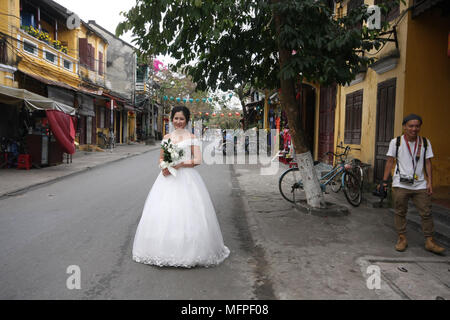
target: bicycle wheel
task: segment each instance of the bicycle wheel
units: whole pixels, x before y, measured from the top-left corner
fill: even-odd
[[[342,173],[338,174],[337,174],[329,184],[333,192],[337,193],[338,192],[341,190],[342,183],[341,181]]]
[[[362,192],[361,188],[360,179],[351,172],[345,172],[344,175],[344,186],[343,190],[345,195],[347,199],[350,204],[356,207],[360,205],[362,198]]]
[[[279,190],[282,196],[288,201],[293,203],[302,201],[306,201],[306,198],[299,172],[298,168],[294,167],[284,172],[280,177],[279,182]]]

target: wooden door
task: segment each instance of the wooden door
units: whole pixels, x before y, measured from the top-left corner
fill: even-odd
[[[334,131],[335,119],[336,97],[336,85],[333,86],[325,87],[321,87],[320,92],[319,115],[319,130],[318,153],[318,160],[331,164],[334,158],[330,155],[326,156],[324,154],[329,151],[334,152]]]
[[[375,154],[374,175],[374,181],[378,181],[383,179],[384,169],[385,163],[387,158],[386,154],[389,148],[389,142],[393,139],[394,131],[395,109],[396,83],[396,77],[385,81],[378,84],[377,95],[377,113]]]
[[[80,115],[80,117],[78,120],[78,121],[79,141],[80,145],[86,144],[86,116]]]

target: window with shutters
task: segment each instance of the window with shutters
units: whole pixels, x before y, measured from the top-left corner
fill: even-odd
[[[88,68],[93,71],[95,71],[95,48],[90,44],[88,44]]]
[[[362,113],[363,90],[359,90],[357,91],[346,95],[345,120],[345,124],[344,143],[349,144],[361,144],[361,135]]]

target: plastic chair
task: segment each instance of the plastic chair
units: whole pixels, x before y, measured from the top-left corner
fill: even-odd
[[[24,169],[30,170],[32,165],[31,158],[32,157],[28,154],[19,154],[18,159],[17,169],[26,168]]]

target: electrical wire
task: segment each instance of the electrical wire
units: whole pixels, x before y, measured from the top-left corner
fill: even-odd
[[[29,57],[27,52],[23,52],[16,48],[12,43],[5,39],[6,43],[9,44],[12,49],[21,54],[21,57],[26,57],[23,59],[29,59],[27,60],[31,63],[35,63],[35,61],[31,59],[34,59],[30,57]],[[114,75],[110,73],[104,71],[102,75],[113,77],[115,82],[116,81],[124,83],[130,83],[130,81],[119,79],[118,80],[117,75]],[[77,63],[81,66],[94,72],[98,72],[98,70],[92,70],[80,64],[77,60],[72,57],[72,59],[76,60],[76,62],[71,61],[71,63]],[[40,48],[35,48],[39,51],[43,53],[48,52]],[[6,35],[15,41],[16,41],[16,39],[15,38],[8,35]],[[45,58],[35,57],[40,60],[42,59],[47,61]],[[18,40],[17,41],[21,42],[23,45],[24,41]],[[44,70],[40,70],[40,72],[44,72]],[[60,66],[55,64],[55,66],[60,67]],[[63,74],[62,72],[61,75]]]
[[[35,62],[32,58],[22,52],[18,49],[12,44],[6,40],[7,45],[9,45],[11,49],[12,49],[18,53],[21,53],[20,57],[21,57],[28,62],[27,67],[28,67],[33,71],[38,74],[42,74],[45,70],[44,71],[42,67],[40,68],[34,64]],[[62,76],[67,77],[67,74],[63,73],[60,71],[53,70],[54,73],[57,73],[57,76]],[[67,83],[63,80],[60,79],[62,78],[57,77],[57,81],[59,81],[63,83]],[[131,83],[129,81],[121,80],[118,81],[121,82],[126,82],[127,84]],[[73,90],[77,90],[77,88],[73,86]],[[116,81],[118,80],[117,78]]]
[[[109,76],[113,78],[117,81],[125,83],[129,83],[129,81],[120,79],[117,79],[117,75],[114,75],[105,71],[107,68],[105,65],[103,73],[105,76]],[[18,41],[19,42],[23,45],[25,44],[25,41],[17,39],[12,36],[8,34],[5,34],[0,28],[0,35],[2,35],[6,36],[10,38],[14,41]],[[68,57],[72,58],[76,62],[71,61],[71,63],[77,63],[81,66],[94,72],[98,72],[98,66],[96,70],[92,70],[88,67],[81,64],[78,59],[75,58],[71,56]],[[46,52],[43,48],[35,47],[37,50],[43,54]],[[95,59],[93,60],[98,64],[101,60],[93,58]],[[104,63],[108,61],[102,60],[103,64]],[[6,40],[8,43],[12,45],[8,40]],[[50,52],[50,53],[54,54],[51,52]]]

